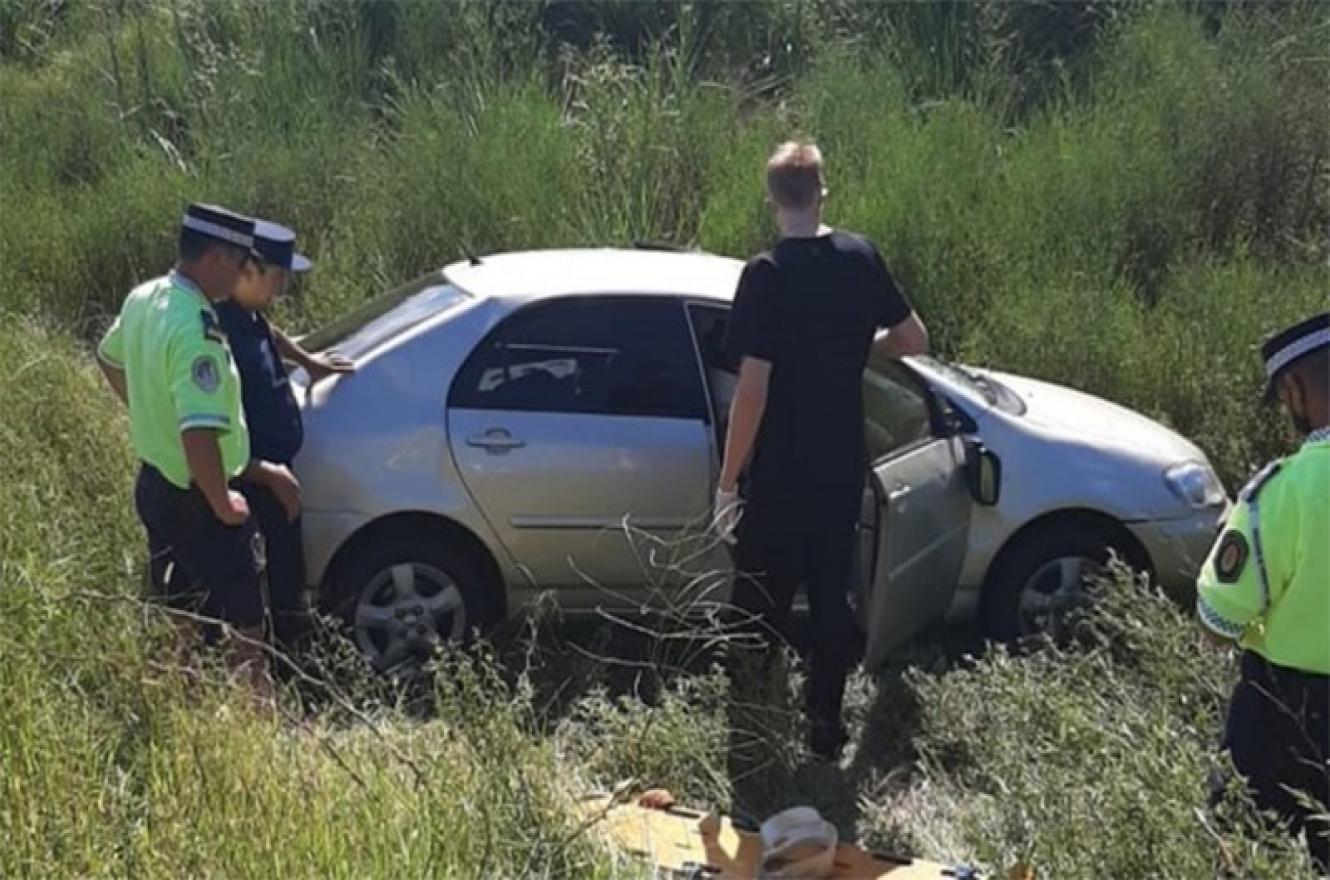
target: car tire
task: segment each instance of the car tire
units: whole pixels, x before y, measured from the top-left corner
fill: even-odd
[[[1103,526],[1085,522],[1051,523],[1021,538],[1004,550],[990,572],[980,599],[980,622],[986,636],[998,642],[1013,643],[1025,638],[1046,635],[1059,639],[1065,632],[1068,617],[1088,603],[1090,597],[1085,593],[1084,578],[1105,570],[1114,552],[1135,569],[1143,567],[1136,551]]]
[[[376,671],[387,674],[416,672],[442,643],[465,644],[497,623],[492,588],[480,573],[481,569],[470,554],[433,536],[420,535],[385,541],[355,558],[334,575],[331,585],[332,612],[343,621],[353,641]]]

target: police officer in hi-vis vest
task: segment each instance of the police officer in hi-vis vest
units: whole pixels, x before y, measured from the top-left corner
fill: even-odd
[[[1293,834],[1306,833],[1312,855],[1321,871],[1330,870],[1330,828],[1313,817],[1330,810],[1330,628],[1330,312],[1305,321],[1269,339],[1262,348],[1267,378],[1266,400],[1281,402],[1303,439],[1298,452],[1265,468],[1247,485],[1202,570],[1198,584],[1198,615],[1209,632],[1241,647],[1241,676],[1229,706],[1224,743],[1262,810],[1276,814]],[[1310,809],[1299,793],[1320,805]]]
[[[240,477],[264,482],[291,481],[290,472],[281,466],[252,461],[238,372],[213,305],[231,297],[246,265],[255,260],[254,220],[214,206],[195,204],[188,207],[179,231],[178,260],[172,272],[134,288],[98,348],[99,364],[114,390],[128,405],[132,445],[141,465],[134,493],[137,511],[146,529],[154,568],[152,580],[166,606],[229,624],[245,638],[226,640],[225,655],[228,665],[246,677],[260,697],[271,697],[272,687],[262,643],[266,613],[263,540],[237,483]],[[176,565],[183,571],[171,577],[164,568]]]

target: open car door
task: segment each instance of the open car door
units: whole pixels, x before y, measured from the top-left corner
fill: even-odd
[[[931,393],[904,365],[892,364],[884,370],[866,372],[864,386],[866,427],[872,463],[860,527],[857,607],[867,637],[864,661],[866,667],[879,666],[889,654],[946,612],[953,596],[965,553],[972,499],[967,482],[964,440],[942,429],[945,422]]]

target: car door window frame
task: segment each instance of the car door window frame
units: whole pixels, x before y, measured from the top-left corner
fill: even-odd
[[[699,312],[706,311],[718,313],[728,323],[731,311],[728,305],[704,300],[692,299],[684,302],[696,355],[699,372],[702,377],[707,399],[708,423],[713,422],[716,411],[716,399],[708,373],[710,366],[707,362],[702,340],[695,315]]]
[[[449,388],[446,406],[451,409],[540,412],[556,414],[619,418],[655,418],[710,422],[710,398],[690,320],[682,298],[609,295],[575,295],[533,303],[509,314],[487,333],[466,358]],[[647,304],[657,308],[663,302],[679,312],[678,328],[684,337],[672,344],[678,346],[679,363],[689,374],[680,379],[680,386],[689,385],[687,404],[663,408],[659,411],[611,411],[602,408],[586,409],[558,406],[487,404],[478,385],[485,373],[495,366],[495,351],[502,346],[504,353],[545,347],[520,341],[507,345],[503,342],[505,335],[514,332],[514,325],[529,321],[539,312],[601,306],[634,308]],[[631,350],[627,345],[614,349],[592,344],[580,345],[549,345],[550,350],[610,355]],[[660,333],[671,332],[674,328],[661,328]]]

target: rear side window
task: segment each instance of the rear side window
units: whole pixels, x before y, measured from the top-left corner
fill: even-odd
[[[704,418],[705,398],[689,329],[682,302],[666,299],[596,297],[558,301],[529,308],[508,319],[481,344],[461,370],[449,397],[453,408],[697,419]]]

